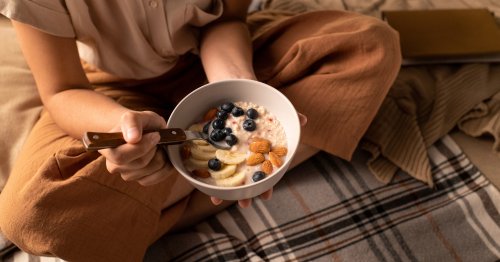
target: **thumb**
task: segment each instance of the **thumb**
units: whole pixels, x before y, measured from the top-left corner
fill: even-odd
[[[140,122],[137,116],[136,116],[132,113],[126,113],[122,116],[121,123],[121,130],[123,134],[124,138],[127,143],[137,143],[141,140],[142,136],[142,125],[141,120]]]

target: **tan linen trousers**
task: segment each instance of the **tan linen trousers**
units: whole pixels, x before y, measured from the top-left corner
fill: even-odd
[[[0,198],[0,228],[7,237],[23,250],[33,254],[56,256],[69,261],[141,261],[149,245],[162,235],[176,227],[192,224],[217,210],[202,193],[193,189],[172,167],[165,169],[166,180],[154,186],[144,187],[134,182],[127,182],[107,171],[104,158],[96,152],[86,152],[79,141],[68,136],[55,124],[48,113],[44,112],[29,137]],[[254,41],[255,68],[258,79],[280,89],[309,120],[303,132],[302,142],[347,159],[349,158],[375,115],[397,74],[401,60],[397,33],[380,20],[352,13],[336,11],[319,11],[290,17],[281,14],[255,13],[248,18]],[[109,81],[112,77],[101,72],[88,72],[88,76],[98,92],[102,92],[126,106],[136,110],[153,110],[167,118],[175,103],[191,91],[207,81],[197,56],[184,56],[177,67],[161,77],[147,81]]]

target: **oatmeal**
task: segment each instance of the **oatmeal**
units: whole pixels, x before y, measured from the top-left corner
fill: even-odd
[[[263,107],[250,102],[237,102],[233,103],[224,103],[216,109],[208,110],[201,123],[193,124],[190,129],[207,133],[211,140],[221,143],[227,143],[231,148],[227,150],[217,149],[205,141],[197,140],[185,143],[181,148],[181,153],[186,167],[196,179],[211,184],[221,186],[237,186],[259,181],[270,175],[282,165],[287,152],[287,144],[286,137],[283,127],[275,116]]]

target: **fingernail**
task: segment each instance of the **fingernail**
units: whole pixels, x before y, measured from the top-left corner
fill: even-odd
[[[307,124],[308,120],[306,116],[300,113],[299,114],[299,118],[302,126],[305,126]]]
[[[136,128],[129,128],[126,133],[127,139],[128,140],[132,140],[138,138],[139,134],[138,129]]]
[[[211,197],[211,200],[214,205],[218,205],[222,203],[224,201],[222,200],[217,198]]]
[[[244,199],[246,200],[242,200],[238,201],[239,204],[241,208],[248,208],[251,204],[251,199]]]

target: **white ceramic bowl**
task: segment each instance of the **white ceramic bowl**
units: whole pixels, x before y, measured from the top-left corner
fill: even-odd
[[[190,172],[184,166],[180,153],[179,145],[169,146],[168,151],[169,158],[174,166],[194,187],[208,195],[217,197],[226,200],[237,200],[255,197],[261,194],[274,186],[282,177],[286,171],[296,151],[300,138],[300,123],[296,110],[289,100],[280,92],[274,88],[261,82],[251,80],[235,79],[209,83],[195,90],[186,96],[176,107],[173,111],[168,121],[168,126],[172,127],[187,128],[192,124],[200,120],[208,109],[216,107],[223,103],[228,102],[244,101],[251,102],[264,107],[270,112],[275,115],[283,127],[287,138],[288,153],[282,166],[264,179],[257,182],[236,187],[220,187],[204,183],[192,177]]]

